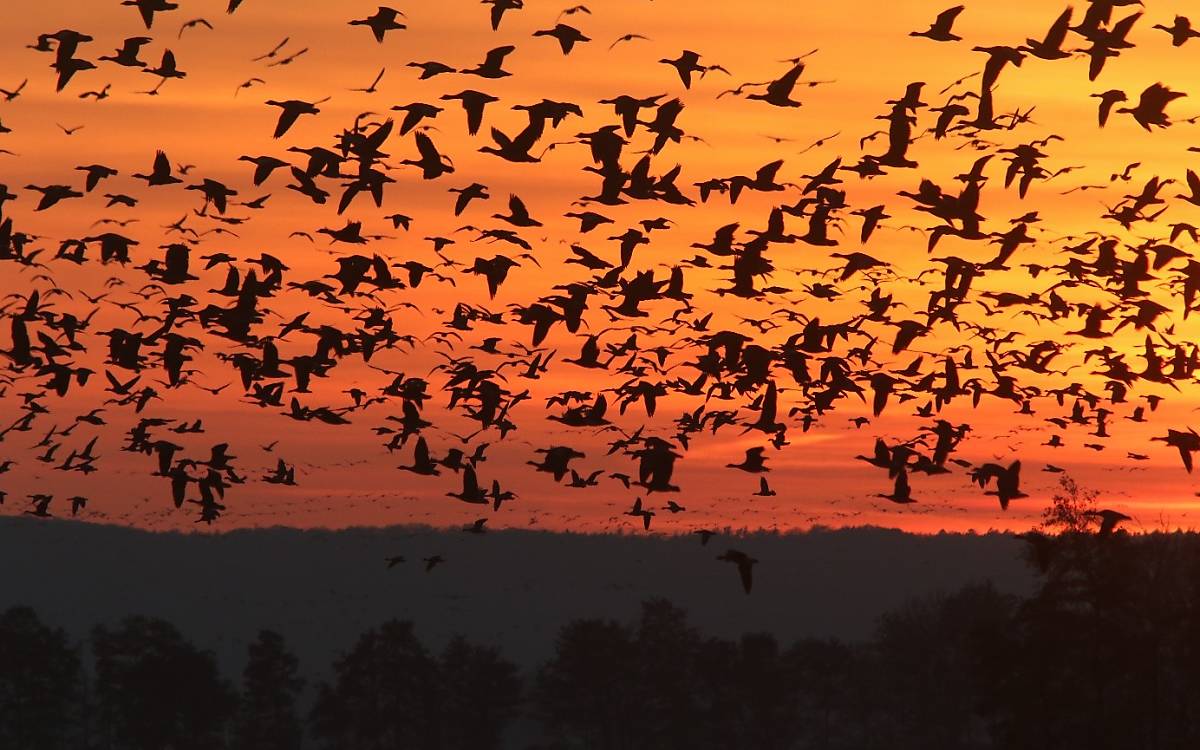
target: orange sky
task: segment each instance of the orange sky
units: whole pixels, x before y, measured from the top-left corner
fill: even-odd
[[[633,271],[681,262],[725,223],[761,229],[772,206],[794,203],[800,192],[746,193],[734,207],[722,195],[691,208],[636,201],[622,207],[594,207],[616,222],[580,237],[576,222],[562,218],[573,200],[597,191],[584,145],[559,145],[538,164],[512,164],[479,152],[490,126],[515,134],[527,118],[509,107],[545,98],[578,103],[585,114],[547,132],[542,146],[615,121],[610,107],[595,102],[620,94],[677,96],[687,105],[678,124],[701,141],[671,144],[654,161],[656,174],[682,163],[681,187],[713,177],[746,176],[773,159],[786,159],[779,180],[802,181],[840,155],[847,164],[884,148],[883,138],[859,147],[909,81],[926,81],[923,100],[940,107],[943,87],[980,69],[985,57],[970,47],[1018,43],[1043,34],[1062,8],[1032,1],[971,3],[954,25],[963,42],[937,43],[907,35],[926,26],[945,5],[927,2],[747,3],[620,0],[562,19],[594,39],[564,57],[553,40],[530,35],[553,25],[562,7],[531,0],[491,32],[486,8],[473,0],[403,6],[409,27],[377,44],[368,31],[345,23],[374,12],[375,3],[249,0],[231,17],[218,0],[180,0],[181,11],[161,14],[148,34],[135,11],[110,0],[51,0],[1,9],[0,89],[30,81],[18,99],[0,105],[1,138],[0,181],[22,196],[3,210],[51,256],[62,239],[90,235],[98,218],[139,219],[121,231],[139,240],[134,266],[159,255],[164,225],[201,206],[197,196],[179,186],[148,190],[129,174],[149,170],[156,148],[194,168],[184,184],[208,177],[237,188],[241,201],[271,193],[266,210],[229,212],[252,220],[233,228],[239,237],[207,235],[192,256],[221,250],[243,259],[267,251],[290,264],[289,280],[304,281],[335,271],[330,245],[287,236],[361,219],[365,232],[392,236],[365,249],[398,260],[437,261],[422,236],[458,238],[446,255],[465,263],[501,250],[454,231],[464,224],[493,228],[509,193],[518,193],[545,227],[520,232],[533,244],[542,269],[523,261],[490,304],[482,280],[454,272],[455,287],[434,282],[383,298],[417,303],[394,313],[397,330],[423,337],[438,329],[458,300],[500,309],[545,295],[556,284],[590,278],[579,266],[563,264],[569,242],[614,259],[617,245],[607,239],[642,219],[663,216],[676,223],[636,252]],[[1139,383],[1114,412],[1103,452],[1086,449],[1088,425],[1059,431],[1042,420],[1070,413],[1047,399],[1034,401],[1035,416],[1014,415],[1011,401],[958,399],[938,416],[974,428],[955,456],[974,462],[1022,460],[1024,498],[1005,513],[958,469],[944,477],[913,476],[914,505],[900,508],[874,496],[892,489],[884,473],[853,459],[880,437],[906,440],[931,421],[911,414],[926,398],[897,405],[858,430],[848,422],[870,408],[848,398],[804,434],[793,420],[787,449],[768,452],[775,498],[752,497],[758,477],[723,468],[765,437],[735,428],[696,437],[675,476],[686,513],[655,519],[655,529],[680,532],[701,526],[793,527],[879,523],[916,531],[1029,527],[1051,495],[1057,476],[1040,470],[1048,463],[1065,468],[1146,529],[1192,525],[1195,488],[1172,449],[1148,439],[1192,424],[1195,388]],[[1053,278],[1031,279],[1020,264],[1062,262],[1060,237],[1096,230],[1129,241],[1167,237],[1169,223],[1200,220],[1199,210],[1176,199],[1162,219],[1127,232],[1099,215],[1155,174],[1183,183],[1196,129],[1182,120],[1200,113],[1200,91],[1169,106],[1175,126],[1149,134],[1124,114],[1097,129],[1094,93],[1117,87],[1135,95],[1156,80],[1188,93],[1200,40],[1176,49],[1154,23],[1168,24],[1184,3],[1152,3],[1130,36],[1133,43],[1090,84],[1084,58],[1050,62],[1032,58],[1004,72],[995,91],[998,112],[1033,109],[1033,124],[984,136],[1005,147],[1056,134],[1044,166],[1084,168],[1032,186],[1024,201],[1002,186],[1003,161],[993,158],[980,208],[987,230],[1006,230],[1012,217],[1038,210],[1037,244],[1021,248],[1006,272],[990,272],[973,290],[1027,293],[1049,288]],[[352,414],[352,426],[301,424],[243,402],[237,384],[216,398],[192,386],[168,392],[145,415],[206,421],[205,435],[168,436],[201,458],[213,443],[230,442],[240,472],[257,481],[281,456],[297,466],[299,487],[282,488],[256,481],[232,489],[221,528],[255,525],[462,524],[480,512],[443,496],[459,487],[456,475],[422,478],[395,468],[410,461],[410,448],[389,455],[372,432],[399,403]],[[0,482],[10,499],[0,513],[21,513],[30,492],[89,496],[88,518],[155,528],[193,528],[194,512],[174,510],[150,459],[118,451],[134,415],[110,405],[104,429],[83,425],[64,443],[64,453],[99,434],[100,471],[88,477],[51,470],[30,446],[49,429],[103,404],[103,339],[94,332],[134,324],[131,313],[103,305],[88,336],[93,381],[65,398],[47,397],[52,413],[0,443],[0,457],[17,461]],[[588,453],[578,468],[631,471],[632,461],[603,457],[612,436],[565,429],[544,419],[545,397],[563,390],[613,387],[622,379],[563,364],[583,340],[558,328],[545,343],[559,359],[543,379],[508,383],[533,395],[513,415],[520,429],[501,444],[494,432],[473,441],[491,443],[481,477],[502,479],[520,498],[488,521],[494,527],[633,528],[621,513],[638,493],[610,480],[587,490],[569,489],[524,466],[536,447],[571,443]],[[364,111],[379,120],[393,106],[417,100],[446,105],[429,135],[454,159],[455,173],[431,182],[400,166],[382,211],[360,197],[343,218],[335,215],[336,197],[320,208],[288,189],[285,169],[255,189],[240,154],[287,156],[286,147],[324,145]],[[794,272],[838,267],[828,253],[860,250],[892,264],[897,276],[882,286],[900,301],[923,308],[932,288],[914,280],[930,263],[923,234],[902,228],[933,224],[897,194],[926,177],[946,187],[980,155],[957,137],[938,142],[925,135],[909,151],[920,167],[866,181],[844,174],[847,203],[856,208],[884,203],[893,218],[860,248],[857,217],[847,215],[840,246],[773,245],[774,283],[792,288],[795,309],[829,323],[850,318],[868,294],[855,276],[834,303],[811,298],[800,287],[815,279]],[[100,63],[56,95],[50,55],[25,48],[39,35],[74,28],[96,38],[77,54],[93,61],[131,35],[153,36],[141,59],[157,63],[164,48],[172,49],[188,78],[168,82],[155,97],[139,94],[158,80],[139,71]],[[1104,393],[1083,354],[1094,342],[1066,338],[1082,319],[1034,326],[1011,309],[993,317],[968,301],[963,317],[1019,333],[1016,348],[1044,339],[1072,342],[1055,366],[1076,365],[1069,378],[1006,373],[1046,389],[1077,382]],[[789,67],[778,61],[814,50],[803,79],[835,82],[795,91],[805,106],[787,110],[719,93],[741,82],[771,80]],[[769,305],[714,295],[726,274],[689,268],[686,283],[698,312],[714,311],[713,327],[756,333],[738,320],[769,315]],[[77,295],[55,309],[88,311],[78,292],[97,295],[111,274],[128,281],[112,298],[125,301],[147,279],[139,270],[50,262],[54,282]],[[122,172],[89,196],[38,213],[26,184],[81,184],[75,165],[108,163]],[[438,60],[466,68],[503,43],[518,47],[503,66],[513,75],[494,81],[453,74],[419,82],[408,61]],[[388,379],[347,358],[304,402],[344,406],[348,387],[378,390]],[[435,372],[426,437],[438,455],[473,423],[447,411]],[[944,326],[891,363],[884,337],[876,351],[881,368],[969,342],[981,363],[985,346]],[[478,138],[468,137],[461,109],[437,97],[466,87],[497,95]],[[650,421],[638,405],[616,423],[669,437],[671,420],[701,401],[672,395]],[[423,377],[441,360],[432,343],[379,354],[373,364]],[[684,90],[672,69],[656,62],[687,48],[726,68]],[[271,138],[277,112],[265,99],[314,100],[333,97],[278,141]],[[291,292],[268,303],[284,320],[311,309],[311,321],[345,324],[345,314]],[[1197,315],[1183,322],[1177,292],[1147,283],[1154,300],[1170,307],[1171,341],[1194,342]],[[198,382],[214,387],[236,378],[214,355],[237,348],[209,335]],[[285,68],[249,62],[284,38],[311,51]],[[454,218],[449,188],[486,183],[492,197]],[[0,264],[3,292],[47,287],[30,268]],[[934,253],[987,261],[995,247],[948,237]],[[1107,342],[1139,369],[1143,332],[1129,328]],[[0,402],[0,423],[12,424],[31,380],[19,380]],[[1145,393],[1168,397],[1145,425],[1124,420]],[[392,136],[383,147],[393,164],[416,154],[412,136]],[[202,300],[225,279],[219,267],[184,289]],[[143,199],[137,209],[104,209],[103,192],[126,192]],[[475,333],[465,344],[493,334],[529,343],[529,330],[512,324]],[[1111,304],[1112,297],[1087,288],[1062,292],[1071,301]],[[382,217],[395,211],[414,216],[412,231],[394,230]],[[77,95],[111,83],[111,98],[93,103]],[[650,138],[640,131],[626,153],[626,169]],[[786,326],[758,339],[775,346],[796,331]],[[375,95],[348,91],[368,85],[382,67],[387,70]],[[1131,182],[1109,181],[1130,162],[1141,162]],[[200,16],[215,26],[178,33],[182,22]],[[652,303],[652,322],[670,316],[674,303]],[[651,38],[609,48],[614,38],[634,32]],[[611,324],[598,309],[587,316],[593,332]],[[922,109],[917,132],[931,126],[935,115]],[[188,224],[201,230],[218,225],[193,215]],[[1040,447],[1056,431],[1067,447]],[[266,83],[233,95],[250,76]],[[678,340],[644,335],[643,347]],[[936,356],[925,356],[924,373],[941,367]],[[804,232],[804,220],[789,219],[788,231]],[[1060,194],[1085,183],[1105,188]],[[274,456],[259,447],[279,438]],[[975,77],[951,92],[979,87]],[[835,133],[823,147],[799,150]],[[312,349],[304,339],[286,354]],[[68,137],[57,125],[83,128]],[[985,368],[964,377],[992,378]]]

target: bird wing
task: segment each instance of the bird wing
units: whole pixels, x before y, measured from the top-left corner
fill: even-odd
[[[753,584],[753,563],[746,559],[742,559],[737,562],[738,570],[744,590],[748,595],[751,592]]]
[[[938,14],[935,21],[935,27],[941,28],[948,30],[953,24],[959,14],[964,10],[965,6],[959,5],[950,8]]]
[[[171,171],[171,164],[165,152],[161,150],[157,151],[153,168],[153,173],[157,175],[170,175]]]
[[[277,139],[282,137],[293,125],[299,117],[300,113],[297,109],[284,106],[282,109],[273,137]]]

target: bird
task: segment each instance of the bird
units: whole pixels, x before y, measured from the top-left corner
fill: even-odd
[[[377,92],[377,87],[386,72],[386,68],[381,68],[380,72],[379,72],[368,87],[362,88],[352,88],[351,91],[369,94],[373,94]]]
[[[446,496],[455,498],[467,503],[476,504],[489,504],[489,499],[486,490],[479,485],[474,468],[468,465],[463,471],[463,489],[459,492],[449,492]]]
[[[534,37],[552,37],[558,42],[563,55],[568,55],[574,48],[576,44],[592,41],[578,29],[558,22],[552,29],[543,29],[533,32]]]
[[[505,58],[517,49],[511,44],[491,49],[486,54],[484,60],[473,68],[462,69],[456,72],[466,75],[473,75],[487,79],[496,79],[510,76],[511,72],[503,70],[503,65]]]
[[[195,18],[183,23],[180,28],[178,34],[178,38],[181,39],[185,31],[202,26],[210,31],[215,29],[210,22],[203,18]]]
[[[133,173],[132,177],[146,181],[149,186],[161,186],[182,183],[181,179],[172,175],[172,166],[165,152],[160,150],[156,154],[154,164],[151,172],[147,174]]]
[[[912,496],[907,471],[901,470],[895,474],[894,481],[894,487],[891,494],[881,494],[877,496],[898,504],[908,504],[917,502]]]
[[[150,29],[153,25],[154,18],[156,13],[177,10],[179,6],[177,3],[166,0],[122,0],[121,5],[135,7],[138,11],[147,29]]]
[[[649,530],[651,521],[655,514],[654,511],[643,508],[642,498],[636,498],[631,509],[625,512],[626,515],[641,519],[645,530]]]
[[[769,467],[765,466],[765,448],[761,447],[746,449],[745,457],[741,463],[735,464],[731,463],[726,465],[729,468],[735,468],[750,473],[756,473],[770,471]]]
[[[1138,105],[1132,108],[1126,107],[1117,108],[1116,112],[1130,114],[1146,131],[1151,131],[1154,126],[1162,128],[1169,127],[1171,123],[1165,112],[1166,106],[1172,101],[1178,98],[1185,97],[1185,93],[1174,91],[1160,83],[1155,83],[1145,89],[1140,96]]]
[[[1115,530],[1118,524],[1124,521],[1132,521],[1131,517],[1118,511],[1107,509],[1085,511],[1084,515],[1091,517],[1100,519],[1101,524],[1098,530],[1098,535],[1102,537],[1111,535]]]
[[[1193,467],[1193,459],[1192,454],[1200,450],[1200,434],[1190,428],[1186,431],[1168,429],[1167,435],[1159,437],[1152,437],[1151,440],[1163,442],[1172,447],[1176,448],[1186,471],[1191,474]]]
[[[1002,510],[1007,510],[1011,500],[1027,497],[1019,488],[1021,461],[1014,461],[1006,467],[995,463],[985,463],[972,470],[971,477],[980,487],[986,487],[994,478],[996,482],[996,490],[987,492],[997,496]]]
[[[1100,103],[1098,113],[1098,123],[1100,127],[1104,127],[1107,123],[1111,112],[1116,103],[1122,102],[1127,100],[1126,92],[1116,89],[1112,89],[1099,94],[1092,94],[1091,97],[1100,99]]]
[[[926,38],[936,41],[944,42],[961,41],[962,37],[955,35],[952,31],[952,27],[958,17],[966,7],[962,5],[958,5],[945,10],[938,14],[927,30],[910,32],[909,36]]]
[[[1156,30],[1161,30],[1169,34],[1172,39],[1172,45],[1176,47],[1181,47],[1189,40],[1193,38],[1200,37],[1200,33],[1192,27],[1190,20],[1186,17],[1181,15],[1176,15],[1171,26],[1167,26],[1162,24],[1155,24],[1152,28]]]
[[[492,6],[489,14],[492,31],[497,31],[506,12],[513,10],[521,10],[524,6],[524,0],[482,0],[482,3]]]
[[[743,552],[730,548],[716,558],[716,559],[736,565],[744,592],[747,596],[751,593],[753,585],[753,568],[759,561]]]
[[[170,79],[181,79],[186,77],[188,74],[178,69],[175,56],[170,49],[164,51],[159,66],[155,68],[146,67],[141,70],[144,73],[157,76],[162,79],[160,84]]]
[[[366,26],[371,30],[377,42],[382,44],[388,31],[404,30],[408,27],[397,19],[405,17],[403,13],[393,8],[385,6],[378,6],[376,12],[372,15],[362,19],[350,20],[348,25],[357,26]]]
[[[701,58],[700,54],[690,50],[684,50],[677,58],[673,59],[664,58],[659,60],[660,63],[672,66],[676,71],[686,90],[691,88],[693,72],[699,74],[701,78],[708,72],[714,70],[719,70],[726,72],[723,67],[716,65],[711,66],[698,64]]]
[[[0,97],[3,97],[4,102],[11,102],[18,98],[21,95],[28,83],[28,79],[26,78],[12,90],[8,89],[0,88]]]
[[[320,109],[316,106],[329,100],[329,96],[323,99],[311,103],[299,100],[266,100],[267,105],[277,107],[281,110],[273,136],[275,139],[279,139],[288,132],[301,115],[319,115]]]

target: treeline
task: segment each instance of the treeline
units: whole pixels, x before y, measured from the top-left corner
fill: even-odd
[[[634,622],[578,619],[559,629],[550,660],[525,674],[496,649],[455,638],[436,652],[418,640],[410,623],[390,620],[363,634],[340,655],[323,683],[307,686],[282,634],[264,631],[250,644],[241,676],[220,675],[214,656],[191,645],[170,622],[137,616],[97,628],[79,645],[23,607],[0,614],[0,747],[33,750],[295,750],[550,748],[649,749],[668,748],[882,748],[1158,749],[1200,747],[1200,541],[1192,534],[1131,536],[1120,532],[1029,536],[1029,559],[1039,583],[1027,599],[1000,593],[986,583],[909,604],[880,618],[874,636],[861,644],[810,638],[784,644],[770,634],[753,633],[732,639],[700,633],[681,610],[665,600],[646,601]]]

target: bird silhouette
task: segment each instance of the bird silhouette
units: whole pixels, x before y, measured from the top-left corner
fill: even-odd
[[[750,595],[753,585],[753,567],[758,563],[757,559],[751,557],[743,552],[731,548],[717,557],[717,559],[736,565],[744,592]]]

